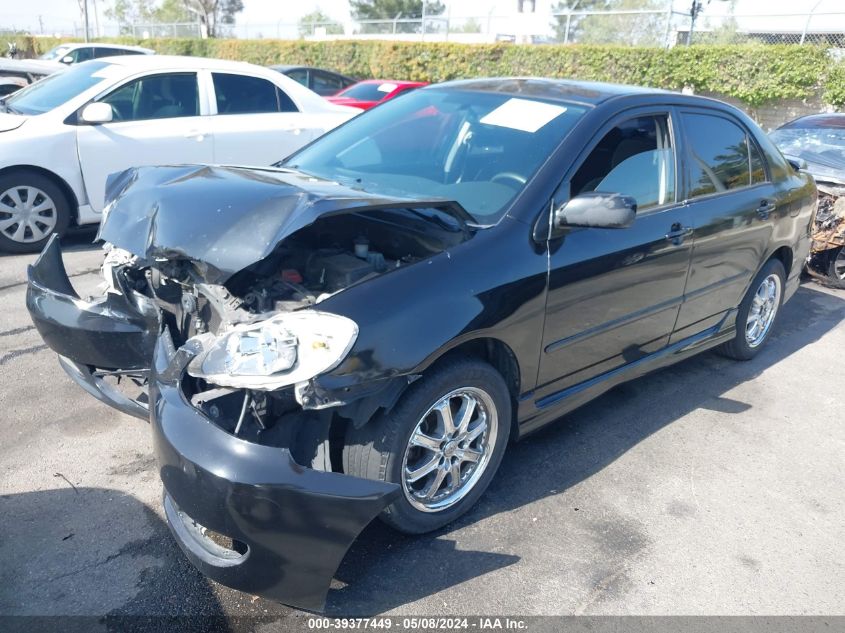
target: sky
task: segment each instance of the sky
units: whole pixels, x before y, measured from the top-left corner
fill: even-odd
[[[251,32],[271,36],[274,29],[285,31],[278,25],[295,24],[301,16],[319,7],[323,12],[340,21],[348,18],[348,0],[243,0],[245,9],[238,17],[238,24]],[[40,15],[45,34],[81,24],[78,0],[0,0],[0,29],[10,27],[30,29],[38,33]],[[845,2],[841,0],[734,0],[735,14],[748,14],[801,13],[810,11],[815,5],[818,12],[845,12]],[[443,0],[453,17],[505,15],[514,10],[517,0]],[[769,29],[776,25],[788,28],[802,27],[804,21],[793,18],[761,20],[760,24]],[[725,0],[712,0],[704,13],[714,14],[725,13],[731,3]],[[102,28],[106,28],[108,22],[103,14],[113,0],[89,0],[89,7],[96,3]],[[688,12],[690,0],[673,0],[676,10]],[[552,4],[552,0],[537,0],[538,9]],[[817,16],[816,21],[824,22],[827,18]]]

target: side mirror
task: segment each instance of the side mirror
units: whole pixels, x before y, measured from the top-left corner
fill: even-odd
[[[805,159],[792,156],[785,155],[786,160],[795,171],[805,171],[807,168],[807,162]]]
[[[111,105],[101,102],[94,102],[86,105],[80,114],[80,120],[85,123],[90,124],[99,124],[111,122],[113,119],[113,111]]]
[[[74,60],[72,55],[66,55],[60,59],[60,62],[66,64],[71,64],[75,61]]]
[[[554,210],[554,228],[558,229],[569,226],[604,228],[625,228],[630,226],[634,221],[636,215],[637,203],[633,197],[615,193],[586,192],[576,196]]]

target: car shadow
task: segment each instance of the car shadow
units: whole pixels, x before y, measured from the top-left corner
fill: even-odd
[[[228,631],[219,600],[209,581],[189,564],[170,535],[169,529],[156,513],[133,497],[117,490],[73,486],[69,481],[67,487],[0,496],[0,620],[23,631],[41,630],[134,631],[172,630],[173,617],[194,616],[179,620],[179,630],[195,632]],[[58,473],[57,482],[65,485]]]
[[[336,576],[347,586],[331,589],[326,612],[333,615],[366,615],[387,611],[473,577],[516,562],[518,557],[489,552],[458,551],[449,535],[494,515],[501,514],[562,492],[598,472],[641,441],[699,407],[729,414],[745,412],[752,405],[723,396],[737,385],[752,380],[772,366],[820,338],[845,319],[845,295],[826,292],[809,283],[800,288],[793,299],[783,307],[777,328],[765,349],[752,361],[736,362],[709,351],[621,386],[517,443],[510,445],[495,479],[475,508],[456,522],[434,534],[409,538],[388,529],[375,520],[351,547]]]

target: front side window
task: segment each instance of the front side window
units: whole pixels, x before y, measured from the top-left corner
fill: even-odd
[[[224,115],[288,112],[294,112],[298,111],[292,100],[273,83],[267,80],[255,77],[225,73],[212,73],[213,82],[216,95],[217,113]]]
[[[570,184],[571,197],[587,192],[617,193],[634,197],[639,211],[675,202],[675,160],[668,115],[636,117],[619,124],[606,134],[575,173]]]
[[[429,200],[433,198],[456,201],[482,225],[495,224],[514,200],[584,114],[586,107],[573,103],[524,97],[494,92],[427,89],[413,91],[399,99],[389,100],[364,116],[356,117],[320,138],[285,161],[284,165],[314,176],[339,182],[349,187],[380,195]]]
[[[126,83],[99,100],[112,106],[114,121],[130,121],[199,116],[199,97],[196,73],[175,73],[147,76]]]
[[[685,113],[683,117],[690,157],[689,166],[689,198],[727,191],[766,181],[763,161],[755,144],[749,141],[747,133],[736,124],[724,118],[712,115]]]
[[[79,63],[90,60],[94,58],[94,51],[93,47],[82,47],[74,50],[69,54],[73,59],[73,63]]]
[[[91,62],[83,66],[72,67],[67,70],[52,74],[40,81],[21,90],[6,100],[5,105],[10,112],[31,115],[37,115],[51,110],[63,104],[109,78],[112,74],[114,67],[105,62]]]

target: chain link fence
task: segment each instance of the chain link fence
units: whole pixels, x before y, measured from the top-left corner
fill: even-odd
[[[525,44],[579,43],[669,47],[677,45],[747,43],[817,45],[834,48],[845,48],[845,1],[826,11],[746,14],[703,12],[692,25],[689,13],[673,11],[669,2],[653,1],[660,9],[601,11],[570,11],[523,13],[500,13],[493,10],[483,15],[458,15],[451,13],[424,17],[399,15],[387,20],[338,20],[310,23],[292,21],[286,16],[274,21],[251,22],[239,16],[236,25],[227,26],[225,36],[246,39],[272,38],[321,40],[350,38],[419,41],[447,41],[465,43],[511,42]],[[101,17],[89,26],[91,38],[130,35],[140,39],[168,37],[203,37],[203,31],[198,23],[150,23],[119,27]],[[80,21],[55,20],[49,16],[39,16],[35,28],[24,21],[25,16],[11,16],[4,26],[7,30],[32,34],[83,37],[84,30]]]

